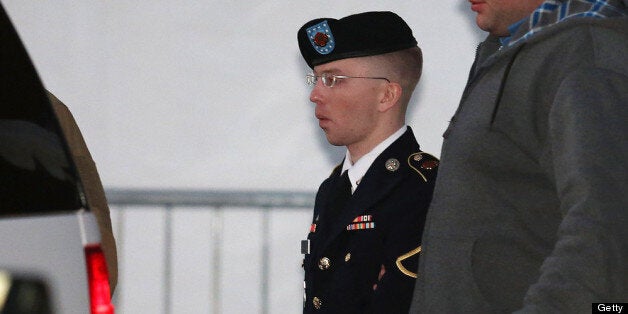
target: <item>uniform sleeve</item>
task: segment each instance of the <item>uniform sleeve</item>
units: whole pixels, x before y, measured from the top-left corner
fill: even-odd
[[[555,180],[562,218],[553,252],[543,261],[539,279],[527,292],[521,313],[552,312],[589,313],[593,302],[627,302],[628,291],[628,77],[612,70],[588,68],[570,74],[560,85],[550,115],[549,146],[552,164],[549,171]]]
[[[404,214],[397,217],[396,223],[386,237],[385,248],[385,274],[378,283],[374,295],[372,308],[374,313],[407,313],[410,307],[415,283],[417,277],[418,265],[420,257],[421,232],[424,225],[426,213],[431,200],[434,184],[433,178],[429,177],[429,182],[421,185],[417,192],[415,185],[413,190],[408,192],[407,196],[404,200],[400,200],[396,205],[405,209]],[[436,169],[430,171],[435,175]],[[423,180],[417,176],[415,180]]]
[[[377,285],[377,289],[374,293],[373,304],[372,308],[374,313],[407,313],[410,306],[417,274],[418,264],[420,253],[418,249],[420,245],[419,232],[422,228],[416,224],[409,223],[414,219],[416,222],[417,216],[405,216],[406,220],[399,225],[399,229],[392,234],[387,244],[385,262],[385,271],[384,275]],[[404,259],[400,262],[401,268],[398,267],[396,262],[400,257]]]

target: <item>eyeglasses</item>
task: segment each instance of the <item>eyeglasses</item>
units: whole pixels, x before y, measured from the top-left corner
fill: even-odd
[[[385,80],[390,83],[389,79],[382,77],[375,77],[353,76],[337,75],[326,73],[320,75],[308,74],[306,76],[307,84],[311,86],[316,85],[318,78],[320,78],[324,86],[331,88],[336,84],[337,80],[342,79],[356,78],[365,79],[376,79]]]

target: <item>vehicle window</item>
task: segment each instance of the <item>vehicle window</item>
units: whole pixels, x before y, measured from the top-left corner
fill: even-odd
[[[0,216],[44,212],[72,210],[82,207],[79,181],[77,177],[75,167],[68,153],[67,146],[42,84],[18,36],[0,3],[0,89]]]

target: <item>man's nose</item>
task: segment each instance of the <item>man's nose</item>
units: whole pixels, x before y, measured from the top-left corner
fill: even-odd
[[[309,98],[311,102],[316,103],[320,102],[322,100],[322,96],[321,89],[324,88],[325,88],[320,80],[317,80],[316,84],[313,87]]]

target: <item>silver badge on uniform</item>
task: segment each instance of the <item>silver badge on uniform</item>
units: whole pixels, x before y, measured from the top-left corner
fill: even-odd
[[[393,172],[399,169],[400,165],[399,161],[397,159],[391,158],[392,159],[388,159],[385,164],[385,168],[389,171]]]

